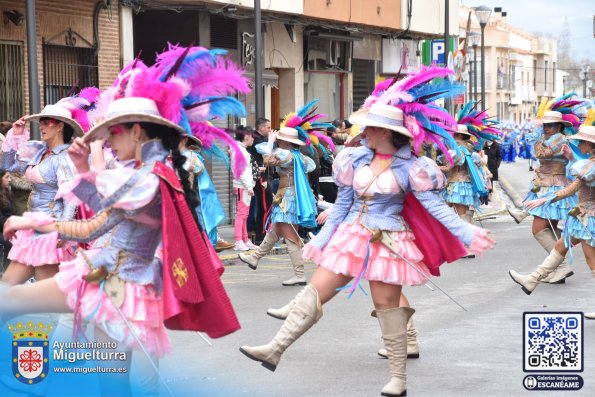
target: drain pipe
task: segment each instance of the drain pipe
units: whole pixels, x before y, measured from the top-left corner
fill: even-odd
[[[36,17],[35,0],[26,0],[26,13],[27,35],[28,78],[29,94],[29,114],[34,114],[39,113],[41,109],[40,102],[40,90],[38,74],[37,49]],[[30,128],[31,138],[35,140],[40,140],[40,135],[38,123],[31,123]]]

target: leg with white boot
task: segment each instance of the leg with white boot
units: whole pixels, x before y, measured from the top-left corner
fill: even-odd
[[[408,307],[398,307],[401,290],[401,285],[396,285],[388,284],[376,281],[370,281],[370,285],[372,296],[376,310],[376,314],[380,325],[389,363],[390,379],[381,392],[382,396],[390,397],[407,396],[407,376],[406,372],[407,352],[407,322],[415,311]]]
[[[279,237],[275,231],[276,230],[271,230],[266,236],[258,248],[252,254],[248,254],[240,253],[238,256],[241,261],[247,264],[251,269],[256,270],[260,259],[267,255],[273,248],[279,239]]]
[[[282,282],[282,286],[295,286],[306,285],[307,281],[305,277],[303,260],[302,255],[302,248],[300,244],[293,241],[289,239],[286,239],[287,246],[292,265],[293,266],[294,276],[289,279]]]
[[[411,317],[407,323],[407,358],[419,358],[419,347],[417,339],[417,331],[413,324],[412,318]],[[404,293],[401,293],[399,303],[399,307],[410,307],[410,304]],[[376,353],[382,358],[388,358],[386,349],[382,348]],[[375,309],[371,314],[372,317],[377,317]]]
[[[334,297],[337,293],[337,288],[343,287],[350,281],[351,277],[335,274],[323,268],[319,267],[313,275],[311,283],[307,285],[290,310],[283,324],[275,336],[268,344],[259,346],[241,346],[240,351],[250,359],[261,362],[262,366],[274,372],[279,363],[282,355],[286,350],[291,345],[317,322],[322,316],[322,305]]]
[[[552,250],[543,262],[543,263],[536,268],[535,271],[527,275],[522,275],[513,270],[509,271],[510,276],[517,284],[521,285],[522,290],[528,295],[532,293],[540,281],[555,270],[563,261],[568,250],[565,246],[562,239],[557,242]]]
[[[555,229],[557,221],[551,221],[551,226],[549,220],[538,217],[534,217],[533,226],[533,231],[534,237],[541,246],[549,253],[550,253],[561,235],[557,235],[552,229],[552,225]],[[565,279],[573,275],[573,271],[567,263],[564,260],[557,268],[541,281],[542,283],[558,284],[565,283]]]
[[[464,205],[458,204],[453,204],[453,206],[456,212],[462,220],[469,224],[473,225],[473,213],[469,211],[469,207]],[[469,251],[467,255],[462,258],[465,258],[470,259],[475,258],[475,254]]]

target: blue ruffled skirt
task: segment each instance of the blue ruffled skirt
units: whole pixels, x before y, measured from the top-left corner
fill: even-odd
[[[297,205],[296,198],[293,187],[286,188],[283,200],[280,204],[274,204],[271,208],[271,212],[269,222],[270,224],[281,223],[296,224],[298,223],[297,216]]]
[[[573,239],[574,238],[586,241],[590,246],[595,247],[595,240],[593,237],[595,233],[595,217],[589,215],[586,228],[577,217],[573,216],[568,216],[565,226],[564,231],[564,235],[566,236],[570,235]]]
[[[459,204],[469,206],[474,206],[477,208],[479,208],[481,204],[478,196],[473,190],[471,182],[450,182],[444,190],[443,189],[442,196],[446,202],[454,204]]]
[[[576,194],[572,196],[552,203],[546,203],[529,211],[530,215],[552,220],[564,220],[568,218],[568,212],[577,205],[578,201],[577,195]],[[537,194],[531,191],[526,195],[525,200],[532,200],[548,196],[564,188],[564,186],[553,186],[549,187],[542,187]],[[531,183],[530,190],[533,186]]]

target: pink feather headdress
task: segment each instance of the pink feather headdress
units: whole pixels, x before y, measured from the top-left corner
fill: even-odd
[[[423,144],[435,144],[443,151],[448,160],[453,161],[448,153],[448,148],[458,148],[452,136],[457,124],[453,117],[444,109],[437,106],[433,103],[436,99],[452,97],[464,92],[464,85],[451,81],[449,77],[454,73],[451,69],[435,66],[426,67],[422,66],[421,70],[417,73],[409,75],[400,80],[400,75],[392,79],[378,83],[372,93],[364,102],[363,109],[370,108],[375,102],[395,106],[404,112],[404,125],[409,131],[413,137],[413,142],[415,151],[419,150]]]
[[[95,87],[88,87],[83,89],[82,89],[78,95],[60,99],[56,104],[57,105],[67,109],[71,112],[73,118],[82,128],[85,133],[89,131],[93,124],[89,117],[88,112],[93,109],[94,105],[95,105],[100,93],[99,89]]]

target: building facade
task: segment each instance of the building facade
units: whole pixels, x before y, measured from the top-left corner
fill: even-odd
[[[41,106],[54,103],[70,91],[93,85],[105,87],[113,82],[121,66],[119,24],[119,4],[115,2],[84,0],[74,2],[65,0],[40,0],[35,2],[36,10],[36,21],[37,61],[39,85],[34,92],[39,92]],[[4,18],[0,26],[0,120],[14,120],[29,112],[29,82],[27,50],[27,30],[25,0],[1,0],[0,5],[0,13],[10,12],[23,17],[18,24]]]
[[[562,82],[564,73],[557,69],[557,43],[555,39],[538,36],[524,31],[507,23],[506,18],[501,12],[493,12],[484,32],[485,48],[485,84],[486,106],[490,113],[501,120],[509,120],[519,124],[535,117],[538,105],[543,97],[551,98],[562,95],[565,91]],[[459,15],[459,32],[460,42],[463,43],[470,32],[480,32],[480,27],[476,20],[473,10],[467,7],[461,7]],[[480,99],[481,69],[481,60],[480,46],[476,47],[477,54],[474,54],[474,49],[468,46],[467,51],[470,61],[477,57],[477,80],[467,76],[467,83],[475,86],[478,94],[476,99]]]
[[[246,105],[247,117],[240,119],[216,120],[217,125],[232,129],[241,124],[254,125],[256,115],[254,91],[261,90],[264,98],[264,116],[271,120],[273,127],[278,127],[282,117],[315,97],[320,100],[319,111],[328,115],[328,120],[343,119],[359,107],[378,81],[395,75],[399,72],[415,71],[421,63],[420,41],[440,37],[444,34],[445,12],[444,3],[431,0],[295,0],[272,0],[262,3],[263,85],[238,98]],[[41,105],[53,103],[76,87],[95,85],[104,88],[112,84],[120,68],[138,56],[150,66],[156,53],[167,47],[168,43],[222,48],[227,50],[230,57],[245,68],[247,77],[253,78],[255,53],[253,0],[207,1],[175,0],[148,1],[138,0],[84,0],[73,2],[62,0],[40,0],[35,2],[37,10],[36,22]],[[0,90],[10,94],[0,105],[3,119],[15,119],[28,112],[27,38],[25,20],[21,25],[0,24],[0,50],[12,56],[1,58],[3,75],[0,79]],[[221,163],[208,161],[207,168],[212,176],[229,218],[235,212],[229,170]],[[0,12],[15,10],[25,16],[25,0],[0,0]],[[457,33],[459,0],[449,0],[449,32]]]

